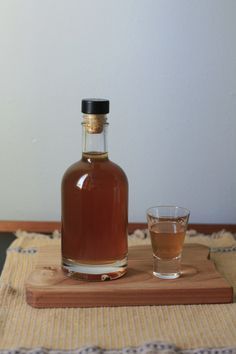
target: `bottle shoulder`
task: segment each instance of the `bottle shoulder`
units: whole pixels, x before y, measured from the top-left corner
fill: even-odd
[[[121,166],[120,166],[114,162],[110,160],[109,159],[110,165],[110,166],[122,176],[127,179],[126,173],[124,171]]]
[[[108,158],[103,160],[90,162],[82,159],[76,162],[69,167],[65,172],[63,177],[63,181],[70,179],[76,179],[86,174],[100,179],[112,178],[125,180],[128,184],[127,176],[121,167],[109,159]]]
[[[77,174],[81,172],[82,174],[84,170],[85,172],[87,168],[87,167],[85,163],[81,160],[75,162],[66,169],[63,176],[63,179],[68,176],[77,173]]]

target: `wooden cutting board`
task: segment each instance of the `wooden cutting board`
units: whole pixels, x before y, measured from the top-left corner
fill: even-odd
[[[189,244],[184,246],[182,268],[183,273],[180,278],[172,280],[164,280],[156,278],[152,274],[152,255],[150,246],[134,246],[129,249],[129,258],[128,271],[126,275],[116,280],[103,282],[88,282],[76,280],[67,277],[60,268],[60,248],[48,246],[41,248],[39,260],[35,270],[30,276],[25,285],[26,289],[26,299],[28,304],[34,307],[41,308],[66,307],[89,307],[112,306],[150,305],[179,304],[198,304],[221,303],[229,303],[233,301],[233,289],[217,271],[213,262],[208,259],[209,255],[209,250],[206,246]]]

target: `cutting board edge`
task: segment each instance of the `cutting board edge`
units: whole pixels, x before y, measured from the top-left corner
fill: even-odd
[[[233,287],[228,287],[220,288],[220,294],[216,298],[215,294],[216,288],[199,290],[199,295],[197,289],[176,289],[173,295],[168,293],[168,289],[158,289],[158,293],[154,290],[149,292],[147,300],[147,292],[144,298],[140,297],[140,292],[137,299],[134,299],[131,293],[127,298],[127,292],[121,296],[114,296],[114,292],[110,292],[110,300],[108,295],[105,302],[102,297],[98,297],[94,292],[90,301],[88,301],[90,295],[89,291],[82,294],[78,292],[76,300],[70,293],[64,292],[60,292],[60,297],[63,297],[64,303],[58,302],[48,302],[52,297],[52,293],[48,292],[35,293],[33,288],[28,287],[26,290],[26,302],[31,306],[37,308],[44,308],[87,307],[109,307],[140,306],[175,305],[213,304],[233,303]],[[194,293],[194,300],[190,301],[185,299],[181,299],[181,294],[185,294],[186,290],[187,290],[189,294]],[[215,296],[212,300],[211,294]],[[132,297],[132,303],[130,300]]]

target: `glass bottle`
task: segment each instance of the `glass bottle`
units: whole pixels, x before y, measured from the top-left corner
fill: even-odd
[[[128,209],[128,180],[122,169],[108,158],[107,139],[108,124],[106,115],[109,111],[109,101],[101,99],[83,99],[82,103],[83,123],[83,146],[82,159],[68,168],[63,177],[62,184],[62,268],[72,276],[81,279],[99,281],[117,279],[126,273],[128,248],[127,243]]]

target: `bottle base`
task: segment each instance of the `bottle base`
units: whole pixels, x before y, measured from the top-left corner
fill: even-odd
[[[73,261],[62,256],[62,268],[65,273],[71,278],[80,280],[95,281],[103,281],[114,280],[119,278],[123,276],[127,271],[127,256],[121,260],[116,261],[112,263],[100,264],[84,264]]]

